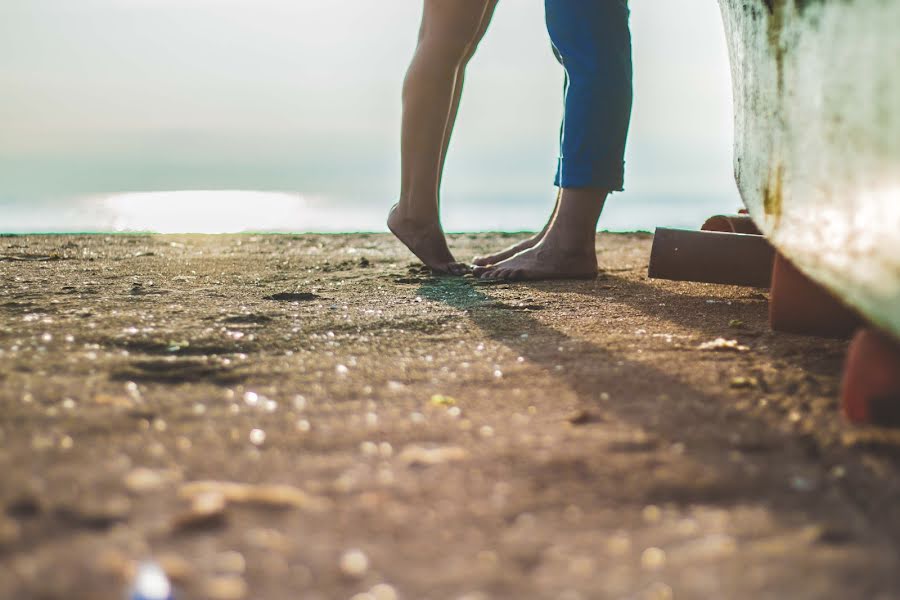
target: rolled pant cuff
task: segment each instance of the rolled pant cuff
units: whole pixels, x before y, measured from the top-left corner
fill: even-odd
[[[554,181],[554,185],[561,188],[589,188],[602,189],[610,192],[617,191],[624,191],[624,162],[615,170],[603,169],[574,168],[570,163],[565,163],[563,159],[559,159],[557,173]]]

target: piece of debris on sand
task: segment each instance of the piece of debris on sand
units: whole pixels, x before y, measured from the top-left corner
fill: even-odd
[[[430,466],[440,464],[465,460],[470,456],[466,449],[457,446],[439,447],[425,447],[416,445],[412,445],[404,448],[398,457],[400,461],[408,466]]]
[[[453,406],[457,403],[456,399],[451,396],[440,394],[435,394],[431,396],[430,401],[432,405],[439,406]]]
[[[177,474],[169,471],[160,471],[142,467],[138,467],[129,472],[124,479],[124,484],[129,491],[136,494],[141,494],[155,491],[163,487],[172,481],[178,478]]]
[[[226,517],[227,499],[221,491],[211,490],[193,495],[190,499],[190,506],[187,510],[175,517],[173,525],[176,530],[191,530],[211,528],[224,524]]]
[[[742,352],[746,352],[750,350],[749,346],[742,345],[736,340],[730,340],[720,337],[710,341],[702,343],[698,346],[699,350],[709,351]]]
[[[295,508],[312,512],[323,512],[331,508],[332,503],[329,499],[313,495],[293,486],[282,484],[248,484],[233,482],[211,480],[188,482],[181,486],[178,494],[183,498],[192,500],[204,494],[219,493],[227,503],[256,505],[277,508]]]
[[[754,377],[749,377],[739,376],[731,379],[730,387],[734,389],[745,389],[756,388],[759,384],[758,380]]]

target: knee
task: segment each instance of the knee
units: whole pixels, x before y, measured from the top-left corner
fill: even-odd
[[[471,50],[477,42],[476,37],[477,33],[462,27],[436,27],[423,32],[420,37],[417,52],[421,52],[433,60],[449,66],[458,66],[464,63],[471,54]]]

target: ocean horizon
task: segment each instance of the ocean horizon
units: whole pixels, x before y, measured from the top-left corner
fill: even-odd
[[[27,201],[0,201],[0,234],[56,233],[340,233],[386,232],[385,219],[391,201],[367,201],[357,198],[337,198],[286,192],[219,190],[103,194]],[[610,196],[598,226],[598,230],[615,232],[652,231],[659,226],[698,229],[705,219],[713,214],[737,212],[740,201],[734,198],[665,198],[631,197],[624,193]],[[553,206],[553,194],[548,192],[544,200],[495,197],[445,200],[442,209],[444,226],[447,233],[536,231],[541,229]]]

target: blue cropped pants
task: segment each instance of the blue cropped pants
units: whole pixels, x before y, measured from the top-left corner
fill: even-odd
[[[565,110],[560,139],[560,150],[555,185],[566,188],[597,188],[609,191],[623,190],[625,147],[632,107],[632,74],[631,41],[627,0],[545,0],[546,23],[555,54],[565,70]]]

